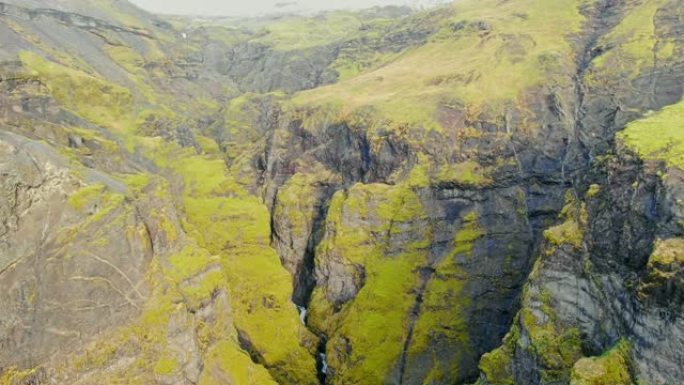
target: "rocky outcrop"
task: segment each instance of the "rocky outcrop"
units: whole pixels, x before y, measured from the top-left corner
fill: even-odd
[[[1,335],[4,354],[0,358],[5,366],[33,366],[45,361],[56,352],[76,349],[101,331],[122,323],[136,315],[149,295],[149,288],[144,278],[152,256],[152,244],[144,222],[124,196],[126,186],[102,174],[90,172],[83,178],[76,177],[69,168],[67,160],[43,144],[3,131],[0,135],[2,167],[2,186],[0,240],[0,285],[3,289]]]
[[[566,222],[547,231],[547,243],[531,275],[525,290],[522,309],[504,346],[484,356],[481,365],[484,371],[483,384],[520,383],[544,384],[570,381],[572,367],[582,366],[580,357],[601,355],[623,340],[629,355],[623,366],[634,378],[651,383],[676,383],[681,381],[676,362],[682,359],[674,345],[682,332],[677,297],[643,290],[653,281],[653,256],[667,249],[658,239],[678,239],[681,230],[667,224],[677,217],[665,202],[666,191],[651,165],[646,167],[629,154],[607,161],[604,185],[593,185],[586,197],[586,203],[572,202],[567,206]],[[678,290],[669,285],[669,290]]]
[[[257,43],[248,42],[231,48],[217,65],[216,71],[236,79],[241,88],[246,91],[264,93],[279,90],[290,92],[313,88],[334,82],[338,75],[328,67],[335,59],[338,51],[334,46],[295,51],[278,51],[268,46]]]

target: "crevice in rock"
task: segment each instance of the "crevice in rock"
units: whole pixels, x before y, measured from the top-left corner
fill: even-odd
[[[261,354],[253,345],[249,337],[245,332],[241,330],[236,327],[239,346],[243,351],[247,352],[251,359],[253,363],[266,367],[264,358]]]
[[[603,54],[604,50],[597,46],[600,39],[614,27],[620,20],[619,15],[622,7],[625,5],[623,0],[602,0],[591,9],[586,11],[587,20],[584,30],[584,34],[580,39],[576,63],[576,71],[572,78],[574,98],[572,116],[572,141],[567,143],[562,161],[562,179],[571,182],[576,194],[579,195],[585,173],[591,165],[592,161],[596,156],[594,147],[586,129],[597,129],[593,127],[586,127],[585,121],[587,117],[586,104],[586,93],[585,76],[595,58]],[[570,170],[566,170],[566,165],[574,163],[578,163]]]
[[[315,286],[315,279],[314,274],[316,249],[323,237],[324,233],[324,224],[326,219],[330,201],[335,191],[331,189],[325,193],[325,195],[317,206],[318,207],[313,218],[310,235],[307,242],[304,258],[298,269],[294,284],[293,301],[296,304],[308,308],[311,295]]]
[[[421,283],[417,290],[416,297],[414,304],[409,315],[410,319],[406,338],[403,347],[399,362],[399,385],[404,384],[405,370],[408,357],[408,351],[411,345],[416,322],[420,314],[424,296],[427,286],[435,272],[434,266],[422,267],[420,273],[421,279]]]

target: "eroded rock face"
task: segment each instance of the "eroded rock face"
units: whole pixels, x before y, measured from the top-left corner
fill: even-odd
[[[3,131],[0,135],[2,194],[0,201],[3,221],[0,243],[1,252],[0,285],[3,291],[1,329],[3,354],[0,358],[5,366],[34,365],[65,349],[74,349],[101,331],[125,322],[137,313],[148,295],[148,287],[144,278],[152,255],[151,245],[144,223],[130,205],[124,201],[120,184],[91,173],[89,183],[111,183],[99,185],[109,193],[98,200],[82,190],[85,182],[70,171],[64,158],[43,144]]]
[[[242,89],[254,92],[268,92],[279,90],[290,92],[313,88],[334,82],[338,75],[327,67],[335,60],[337,53],[336,47],[326,47],[308,50],[279,52],[263,45],[252,43],[234,46],[217,65],[215,70],[235,78]]]
[[[606,140],[642,111],[661,108],[681,99],[679,75],[668,70],[682,65],[677,57],[655,55],[651,71],[641,72],[637,69],[614,72],[600,63],[616,63],[627,55],[621,46],[627,42],[613,34],[599,39],[597,43],[612,47],[603,57],[589,62],[584,77],[584,111],[581,117],[581,131],[587,132],[592,139],[583,141],[590,157],[590,171],[570,192],[577,200],[569,205],[576,214],[565,216],[562,224],[547,231],[547,243],[532,272],[523,295],[522,309],[500,348],[484,356],[480,364],[483,374],[480,380],[483,384],[616,383],[677,383],[682,381],[681,374],[672,363],[681,360],[670,342],[681,337],[681,323],[679,317],[678,282],[669,279],[679,275],[676,253],[669,247],[677,244],[682,229],[678,224],[681,207],[671,200],[679,191],[678,183],[680,171],[652,161],[645,162],[620,143],[601,157],[594,157],[612,145]],[[681,8],[678,2],[665,2],[652,16],[657,21],[656,39],[679,40],[680,23],[667,23],[666,11]],[[623,12],[634,15],[644,11],[644,5],[607,2],[604,11],[612,15]],[[621,86],[614,80],[621,76],[630,79],[628,87]],[[612,97],[606,97],[602,91],[606,86],[615,90]],[[587,365],[592,365],[594,374],[587,376]],[[615,28],[620,30],[621,21],[613,20]],[[599,356],[605,358],[579,359],[583,356]],[[667,255],[665,264],[658,263],[662,255]],[[604,366],[608,360],[614,368],[609,370]]]
[[[676,207],[665,203],[670,193],[656,175],[657,164],[644,165],[631,155],[624,155],[606,164],[606,184],[594,188],[587,200],[582,219],[571,214],[564,224],[550,230],[546,246],[531,275],[524,296],[522,309],[503,347],[484,356],[481,366],[485,372],[482,383],[495,384],[514,382],[542,384],[569,381],[576,361],[582,356],[600,355],[623,342],[629,359],[620,365],[632,374],[627,383],[640,379],[653,383],[676,383],[682,381],[681,374],[675,367],[681,358],[677,345],[682,333],[682,324],[677,314],[681,306],[677,292],[682,282],[658,280],[650,262],[658,252],[672,253],[665,244],[659,247],[655,239],[675,240],[681,237],[681,227],[670,225],[681,219],[670,210]],[[556,232],[577,221],[577,234],[567,231]],[[609,383],[624,383],[616,378],[608,378]]]

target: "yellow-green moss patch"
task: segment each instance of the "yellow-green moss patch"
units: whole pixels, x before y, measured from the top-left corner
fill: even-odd
[[[587,212],[585,203],[578,203],[572,193],[569,190],[566,196],[566,205],[561,212],[560,217],[565,221],[558,225],[544,231],[544,236],[547,241],[554,245],[559,246],[565,244],[569,244],[577,249],[581,248],[584,237],[584,230],[587,225]]]
[[[572,370],[571,385],[631,385],[634,383],[630,372],[629,343],[622,339],[617,345],[599,357],[582,358],[575,363]]]
[[[669,166],[684,169],[684,130],[681,125],[684,120],[684,100],[679,103],[669,106],[642,119],[630,123],[623,132],[618,134],[619,139],[645,159],[655,159],[664,161]]]

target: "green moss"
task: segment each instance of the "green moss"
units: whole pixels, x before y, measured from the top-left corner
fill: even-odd
[[[467,321],[463,316],[471,305],[470,298],[463,295],[462,291],[468,281],[468,276],[458,262],[461,257],[471,258],[475,242],[483,236],[484,232],[477,223],[477,215],[475,211],[471,211],[463,217],[464,224],[454,237],[452,252],[434,266],[434,273],[425,288],[420,314],[415,322],[412,343],[408,351],[409,356],[416,356],[431,352],[434,346],[445,345],[458,347],[456,357],[438,357],[433,364],[431,376],[441,376],[445,378],[456,378],[459,370],[458,364],[473,353],[470,348],[470,338]]]
[[[487,380],[487,384],[494,385],[514,385],[513,369],[512,364],[515,352],[516,343],[519,337],[519,331],[518,320],[516,319],[511,329],[504,339],[502,346],[482,356],[480,362],[479,367]]]
[[[406,183],[413,188],[419,188],[428,187],[431,183],[430,169],[429,160],[424,154],[418,154],[419,162],[411,170],[406,180]]]
[[[117,46],[107,46],[105,51],[110,57],[110,58],[128,72],[130,81],[135,85],[133,91],[145,97],[148,102],[157,102],[158,94],[149,83],[150,76],[143,67],[147,62],[140,53],[133,49],[122,44]]]
[[[583,231],[578,223],[572,220],[569,220],[560,225],[552,227],[544,232],[546,240],[557,246],[565,244],[570,244],[576,248],[580,248],[583,240]]]
[[[452,256],[435,266],[435,273],[426,287],[420,314],[415,324],[412,344],[409,349],[409,354],[415,356],[431,351],[436,344],[458,347],[458,357],[440,357],[450,365],[441,368],[442,361],[432,364],[440,367],[440,372],[447,378],[455,378],[459,372],[458,363],[464,357],[470,355],[470,338],[466,321],[462,316],[470,305],[470,299],[461,293],[467,282],[467,276]]]
[[[216,154],[220,153],[219,145],[213,139],[203,136],[196,136],[196,140],[202,150],[206,154]]]
[[[101,184],[92,184],[84,187],[78,190],[69,197],[68,202],[74,209],[81,212],[86,211],[90,215],[89,222],[98,222],[123,203],[125,198],[124,195],[111,192],[107,187]]]
[[[68,128],[67,130],[72,133],[77,135],[86,140],[94,143],[100,146],[101,150],[105,152],[112,157],[119,156],[120,145],[116,141],[104,138],[101,133],[91,129],[87,129],[79,127]],[[79,148],[80,154],[87,155],[92,155],[92,151],[86,147]]]
[[[469,161],[458,163],[443,163],[435,159],[430,159],[424,154],[418,154],[419,161],[411,170],[405,179],[405,183],[414,188],[419,188],[440,183],[455,183],[460,185],[477,187],[490,185],[492,181],[488,174],[491,170],[484,168],[474,161]]]
[[[346,337],[352,347],[352,353],[348,360],[341,361],[333,352],[336,346],[335,341],[331,346],[330,362],[338,368],[337,383],[359,383],[363,381],[382,384],[402,352],[410,309],[416,298],[411,291],[417,284],[415,256],[404,256],[393,260],[386,260],[367,265],[367,282],[354,301],[347,309],[335,337]]]
[[[122,179],[134,196],[141,194],[145,188],[151,183],[152,178],[150,174],[144,173],[139,173],[137,174],[133,174],[123,175]]]
[[[591,184],[588,189],[586,195],[588,199],[590,199],[594,198],[599,194],[601,190],[601,186],[597,184]]]
[[[675,285],[679,286],[684,285],[684,277],[681,276],[684,269],[684,238],[657,239],[655,245],[647,265],[649,276],[648,280],[642,283],[640,289],[641,295],[647,295],[652,289],[658,289]]]
[[[91,369],[104,367],[107,363],[115,357],[118,351],[118,347],[110,344],[106,344],[100,346],[96,349],[87,352],[81,356],[74,359],[73,364],[74,368],[79,371],[86,371]]]
[[[218,289],[224,289],[228,287],[227,278],[221,269],[220,258],[212,256],[204,249],[191,245],[187,245],[184,250],[169,257],[168,260],[170,267],[164,271],[167,280],[176,286],[190,308],[197,308],[205,301],[210,298]]]
[[[519,337],[519,327],[516,325],[517,319],[514,325],[504,339],[502,346],[489,353],[483,355],[480,362],[480,368],[487,380],[487,383],[493,385],[513,385],[514,381],[512,364],[515,351],[515,346],[516,342]]]
[[[533,292],[528,290],[520,316],[520,322],[528,333],[532,352],[537,356],[542,364],[540,371],[543,380],[548,382],[561,381],[567,381],[570,376],[570,370],[575,362],[582,357],[581,348],[580,331],[576,328],[561,324],[557,319],[548,294],[542,290]],[[532,306],[533,303],[540,303],[540,306]]]
[[[475,220],[468,221],[467,217],[462,228],[456,234],[453,243],[453,247],[451,255],[455,257],[459,255],[465,255],[468,257],[472,257],[472,251],[475,241],[485,235],[484,230],[479,226]]]
[[[66,107],[87,120],[103,126],[124,130],[130,129],[131,113],[133,109],[131,92],[121,86],[106,82],[89,74],[51,62],[32,52],[23,51],[20,55],[23,64],[46,84],[54,98]]]
[[[74,209],[78,210],[82,210],[94,200],[100,196],[105,190],[105,186],[101,184],[93,184],[80,189],[69,197],[68,202]]]
[[[603,47],[609,45],[613,48],[593,62],[597,68],[609,71],[611,73],[621,73],[626,74],[633,79],[646,69],[654,65],[654,59],[661,61],[669,59],[673,54],[673,42],[660,40],[657,33],[655,20],[658,10],[667,4],[667,0],[653,0],[640,2],[628,10],[626,15],[616,27],[612,29],[610,33],[603,37],[600,43]]]
[[[20,370],[16,368],[3,368],[2,372],[0,372],[0,385],[17,385],[22,384],[33,375],[37,372],[37,368],[32,369]]]
[[[492,180],[487,176],[485,171],[477,162],[471,161],[461,163],[449,164],[442,167],[437,175],[437,181],[442,183],[447,182],[454,182],[465,185],[478,186],[487,185],[492,183]]]
[[[636,152],[644,159],[662,160],[670,167],[676,167],[684,170],[684,132],[681,128],[681,123],[684,118],[684,100],[664,108],[660,111],[628,124],[624,131],[618,134],[618,138],[627,146]]]
[[[684,238],[671,238],[666,240],[658,240],[652,254],[649,259],[649,267],[657,265],[669,265],[677,263],[684,264]]]
[[[634,383],[631,375],[630,360],[629,356],[630,346],[627,341],[621,340],[617,345],[599,357],[582,358],[575,363],[572,370],[571,385],[631,385]]]
[[[311,229],[312,215],[316,209],[315,205],[318,203],[315,195],[318,178],[316,174],[307,174],[297,173],[291,178],[279,189],[274,210],[274,216],[275,220],[283,224],[294,237],[299,239],[308,238],[308,233]],[[320,175],[324,179],[326,179],[324,175]]]
[[[222,385],[227,383],[232,384],[251,384],[276,385],[277,383],[271,376],[268,371],[261,366],[253,363],[248,355],[240,351],[233,341],[225,340],[215,345],[207,352],[205,360],[205,367],[200,378],[199,385]]]
[[[145,63],[145,61],[141,54],[129,47],[122,45],[117,46],[106,46],[106,53],[117,63],[130,73],[137,74],[145,74],[142,68]]]
[[[584,237],[584,230],[587,225],[587,212],[585,203],[578,203],[569,190],[566,196],[566,205],[561,212],[560,217],[565,221],[559,225],[550,228],[544,231],[544,238],[553,245],[560,246],[567,243],[577,249],[581,248]]]
[[[177,370],[178,366],[178,362],[175,357],[164,356],[157,361],[153,369],[155,374],[160,375],[167,375],[171,374]]]

